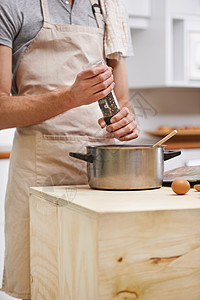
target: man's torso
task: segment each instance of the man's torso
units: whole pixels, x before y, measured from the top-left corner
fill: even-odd
[[[1,25],[0,30],[0,43],[13,48],[13,85],[12,92],[17,94],[17,89],[15,83],[15,75],[21,59],[26,49],[36,36],[41,29],[43,24],[43,18],[40,0],[2,0],[0,7],[0,21]],[[50,22],[53,24],[67,24],[76,25],[97,27],[97,23],[93,13],[91,4],[89,0],[74,0],[72,10],[68,1],[60,0],[48,0],[48,5],[50,17]]]

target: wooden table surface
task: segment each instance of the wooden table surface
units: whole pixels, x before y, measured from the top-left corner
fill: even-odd
[[[157,189],[133,191],[116,191],[96,190],[89,188],[89,186],[60,186],[42,187],[31,188],[31,194],[42,198],[53,204],[65,206],[66,205],[73,209],[80,209],[98,213],[114,213],[144,211],[172,210],[195,209],[200,209],[200,193],[193,188],[185,195],[180,196],[175,194],[170,187],[164,187]]]

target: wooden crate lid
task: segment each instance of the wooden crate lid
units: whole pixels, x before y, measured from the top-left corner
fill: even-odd
[[[90,213],[98,216],[98,214],[123,213],[127,213],[141,211],[177,210],[192,209],[200,209],[200,193],[191,188],[187,195],[179,196],[174,194],[170,187],[163,187],[159,189],[134,191],[113,191],[95,190],[91,189],[87,186],[63,186],[57,187],[51,186],[53,187],[34,187],[30,189],[30,193],[36,196],[44,199],[53,205],[60,206],[68,206],[68,208],[82,211],[85,213]]]

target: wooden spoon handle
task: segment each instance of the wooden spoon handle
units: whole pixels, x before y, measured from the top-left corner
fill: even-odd
[[[174,130],[162,139],[153,145],[153,147],[160,146],[161,145],[166,141],[172,137],[176,134],[177,134],[177,130]]]

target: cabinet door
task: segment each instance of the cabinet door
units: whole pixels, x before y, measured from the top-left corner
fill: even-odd
[[[143,29],[147,28],[149,23],[150,9],[150,0],[121,0],[124,5],[129,16],[130,27],[133,28],[139,29]]]
[[[150,0],[122,0],[126,8],[129,15],[145,17],[148,17],[150,14]]]
[[[187,48],[187,61],[188,79],[194,81],[200,81],[200,21],[188,21],[186,24],[186,39],[188,47]]]
[[[192,18],[188,16],[183,18],[178,19],[173,19],[173,42],[172,40],[173,48],[173,74],[172,83],[180,82],[184,85],[200,87],[200,23],[199,18],[193,16]]]
[[[132,30],[132,37],[135,56],[127,59],[128,80],[129,88],[142,88],[165,87],[200,87],[200,3],[195,0],[183,0],[184,5],[179,8],[180,0],[151,0],[151,14],[148,27],[144,30]],[[131,14],[134,10],[133,6],[136,1],[130,0],[131,1],[123,0],[127,2],[127,6]],[[197,10],[196,14],[190,14],[184,10],[190,6],[189,12],[193,11],[195,6]],[[173,3],[176,3],[176,7],[173,7]],[[184,11],[185,13],[180,13]]]

